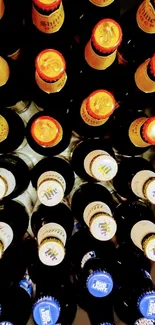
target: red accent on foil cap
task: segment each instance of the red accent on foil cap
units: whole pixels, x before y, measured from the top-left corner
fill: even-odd
[[[152,135],[151,134],[151,128],[154,128],[155,129],[155,117],[150,117],[152,118],[148,118],[148,119],[144,124],[142,128],[142,134],[145,141],[151,145],[155,145],[155,130],[154,131]]]
[[[42,3],[41,1],[37,0],[32,0],[35,5],[41,9],[47,11],[54,10],[58,8],[62,0],[56,0],[52,2],[51,0],[51,4]]]
[[[155,76],[155,53],[150,60],[149,64],[150,66],[150,71],[153,76]]]

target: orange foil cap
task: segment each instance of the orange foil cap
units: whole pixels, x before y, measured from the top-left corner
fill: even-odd
[[[155,117],[150,117],[152,118],[148,118],[148,119],[144,124],[142,128],[142,134],[145,141],[151,145],[155,145]]]
[[[89,115],[97,119],[105,119],[111,115],[115,109],[116,105],[115,99],[111,93],[105,90],[97,90],[92,93],[91,93],[87,99],[86,104],[86,108]]]
[[[152,58],[151,58],[149,63],[150,65],[150,71],[153,76],[155,76],[155,53]]]
[[[37,0],[33,0],[33,3],[39,8],[46,11],[54,10],[58,8],[62,0],[39,0],[41,1]]]
[[[39,53],[36,59],[36,61],[35,63],[37,72],[41,79],[46,80],[44,81],[52,82],[56,81],[62,77],[66,69],[66,63],[64,58],[61,53],[56,50],[52,49],[46,49]]]
[[[50,146],[56,142],[61,132],[61,127],[59,123],[53,118],[49,116],[42,116],[38,118],[32,123],[31,130],[31,134],[33,138],[39,145],[44,146]]]
[[[92,33],[91,40],[95,48],[102,53],[110,53],[117,49],[120,44],[122,40],[122,30],[120,26],[117,22],[112,19],[106,19],[100,20],[94,28]]]

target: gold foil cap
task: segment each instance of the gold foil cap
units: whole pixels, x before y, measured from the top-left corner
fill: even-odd
[[[9,78],[10,74],[10,69],[8,64],[7,61],[4,60],[3,57],[0,56],[0,87],[5,85],[7,82]]]
[[[145,183],[143,187],[143,191],[144,195],[148,200],[149,201],[153,204],[155,204],[155,177],[152,177],[148,179]]]
[[[155,261],[155,233],[154,235],[150,235],[146,240],[144,240],[142,247],[146,256],[150,259],[150,260]]]

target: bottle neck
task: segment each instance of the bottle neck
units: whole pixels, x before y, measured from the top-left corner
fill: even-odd
[[[65,71],[63,75],[62,76],[62,77],[55,81],[50,82],[46,82],[48,81],[42,79],[39,75],[37,71],[35,73],[35,79],[37,84],[40,89],[49,94],[51,93],[55,93],[61,91],[61,89],[65,86],[67,79],[67,75]]]
[[[142,92],[147,93],[154,93],[155,91],[155,76],[151,73],[150,64],[150,59],[148,59],[140,65],[136,71],[135,76],[135,81],[136,85]]]
[[[130,140],[133,144],[134,145],[141,148],[149,147],[151,145],[144,139],[143,134],[143,130],[145,123],[148,119],[147,117],[142,117],[137,119],[132,122],[129,128],[129,132],[128,132]]]
[[[100,126],[107,122],[107,121],[109,118],[110,117],[106,118],[96,118],[90,115],[90,114],[87,109],[87,99],[85,99],[82,104],[80,110],[80,114],[82,119],[86,124],[91,126],[94,127]]]
[[[88,0],[94,5],[100,7],[106,7],[113,3],[113,2],[117,0]]]
[[[137,11],[137,13],[136,17],[137,23],[139,27],[142,31],[146,33],[153,34],[155,33],[155,6],[154,1],[144,0],[140,6],[139,7]]]
[[[102,53],[95,48],[91,40],[90,39],[85,48],[85,52],[84,53],[85,59],[89,66],[96,70],[104,70],[111,66],[115,60],[116,56],[117,50],[115,50],[109,53]]]
[[[4,0],[0,0],[0,19],[2,19],[4,15],[5,9],[5,7]]]

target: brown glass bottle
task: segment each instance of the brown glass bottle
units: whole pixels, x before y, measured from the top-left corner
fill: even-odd
[[[56,155],[62,152],[66,149],[69,144],[71,135],[70,122],[69,116],[53,116],[48,110],[47,114],[40,112],[34,115],[29,121],[27,125],[26,132],[27,141],[34,151],[42,155],[47,156],[51,156]]]

